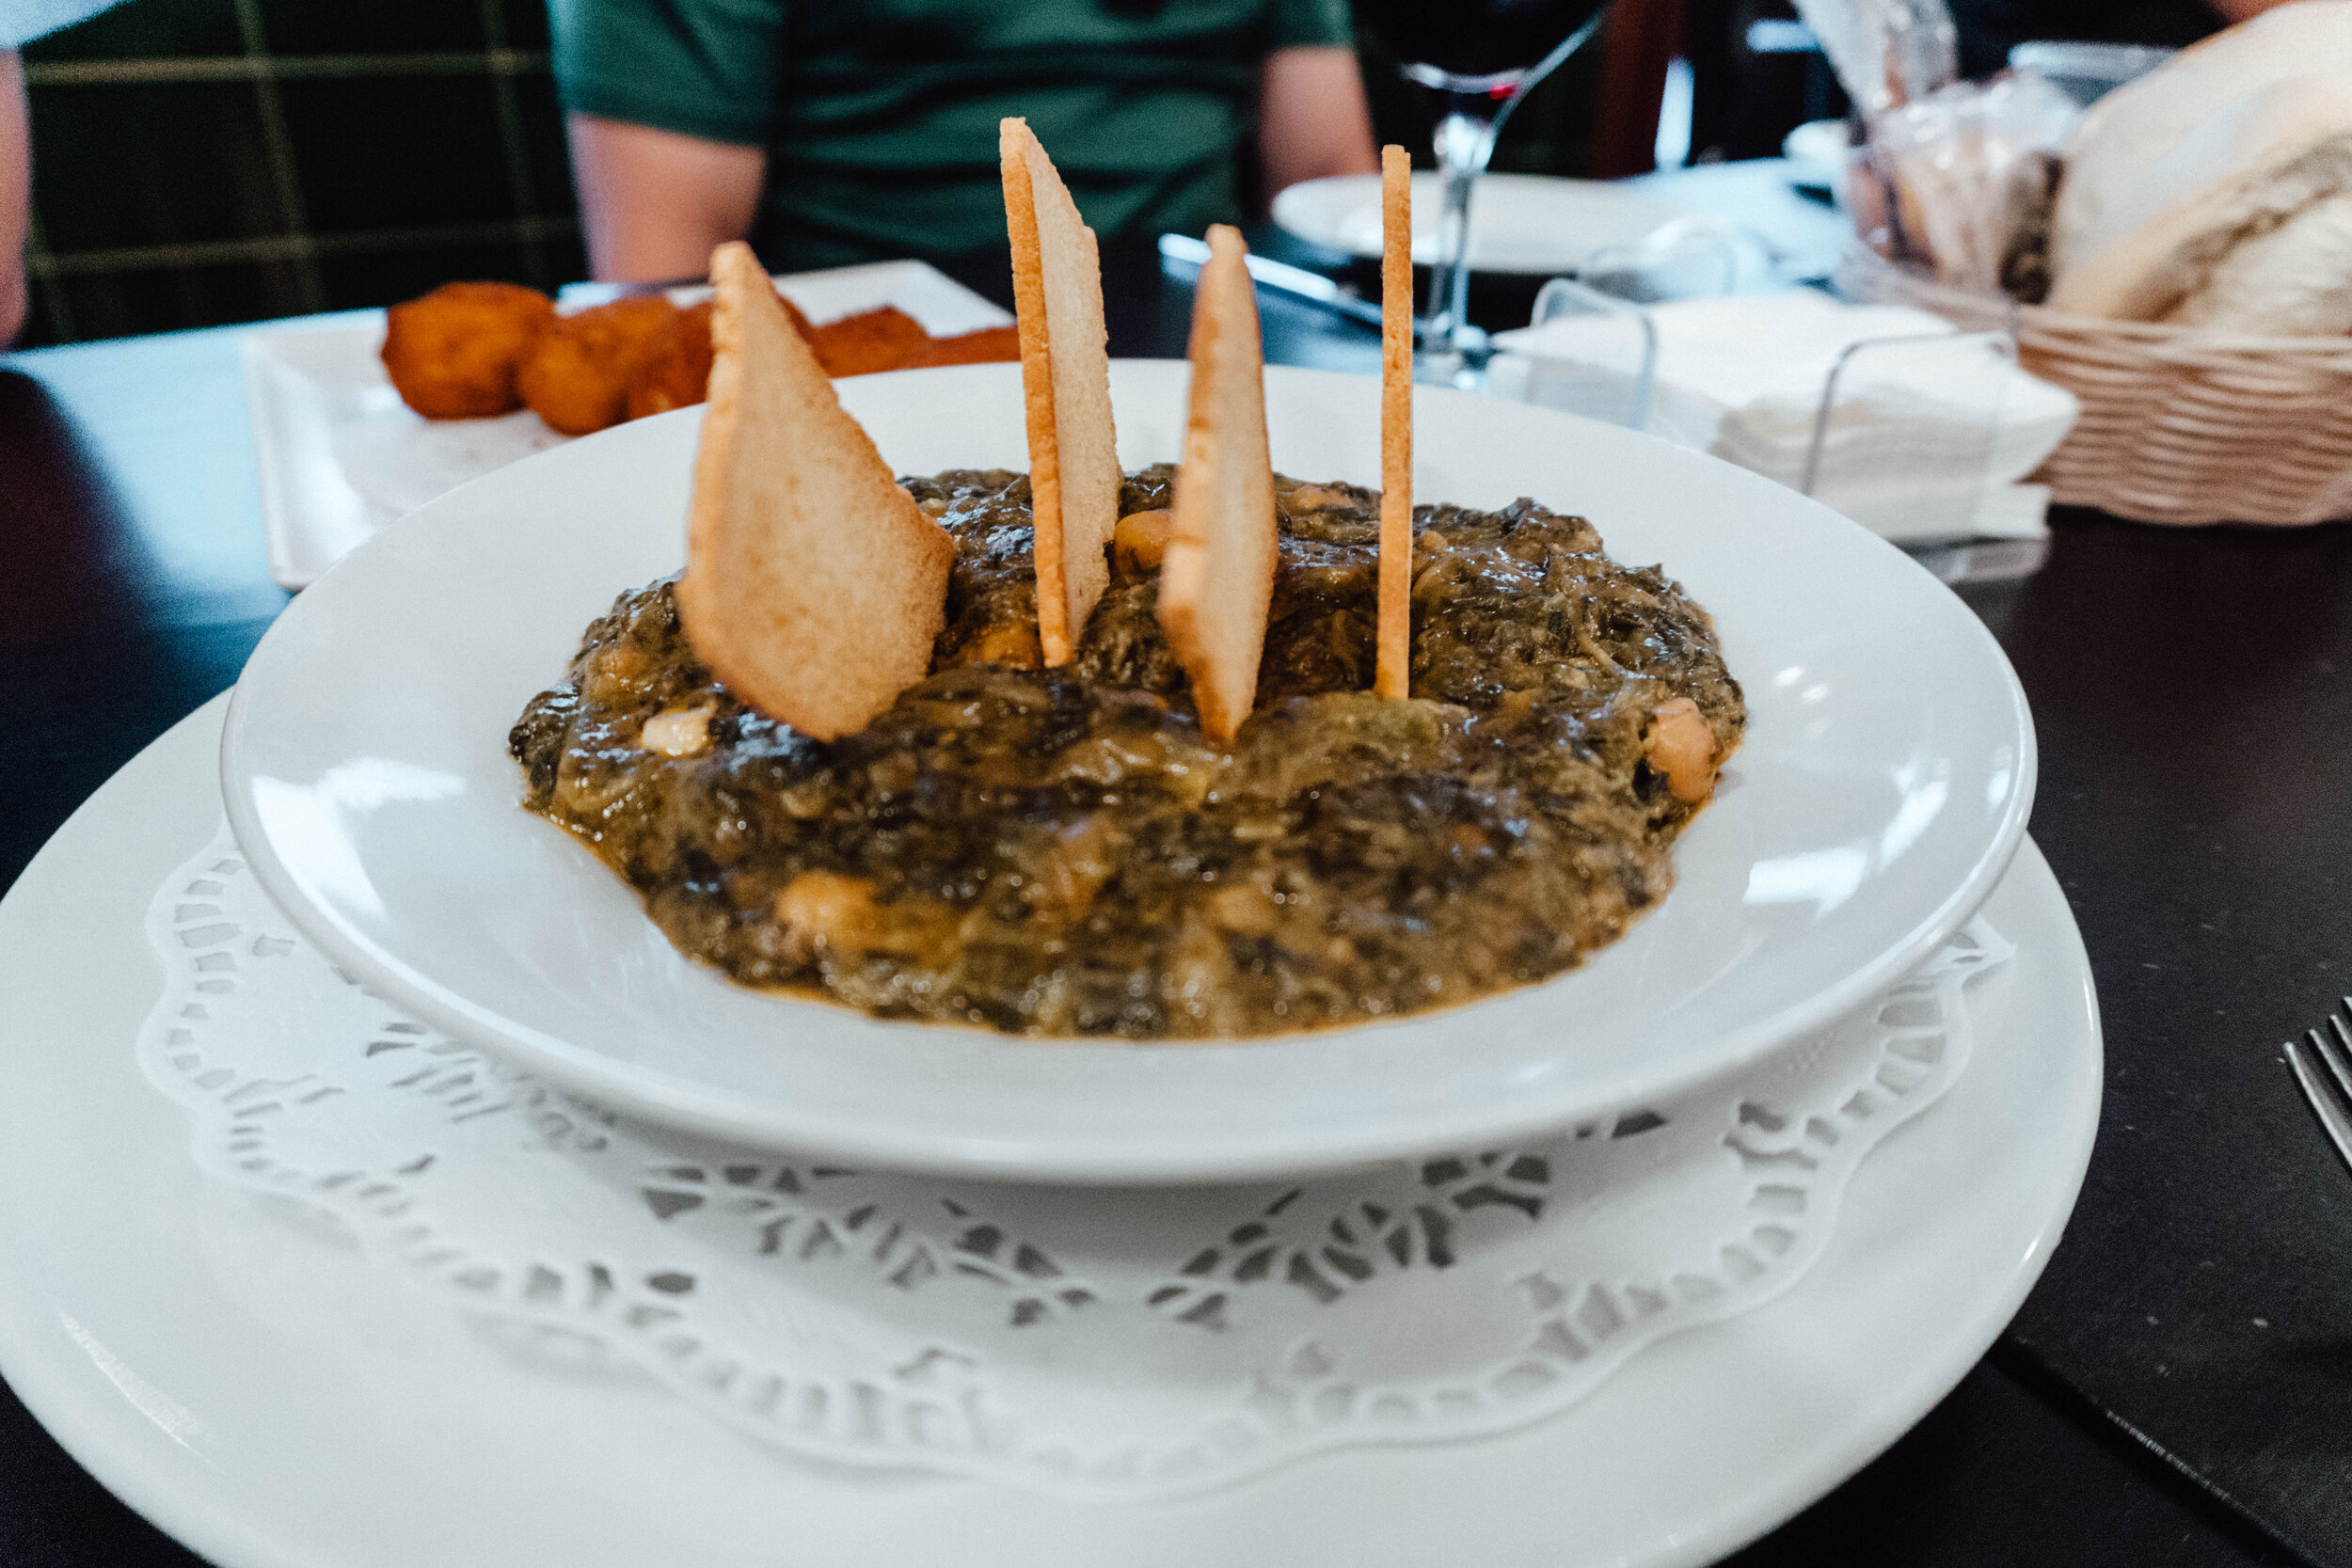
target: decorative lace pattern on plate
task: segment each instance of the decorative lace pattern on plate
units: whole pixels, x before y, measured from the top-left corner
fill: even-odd
[[[1874,1007],[1723,1085],[1511,1148],[1446,1153],[1353,1176],[1216,1188],[1098,1190],[999,1185],[861,1172],[714,1144],[601,1111],[404,1017],[293,935],[224,832],[158,892],[148,927],[169,978],[137,1046],[145,1073],[189,1114],[196,1161],[215,1180],[299,1201],[338,1219],[385,1271],[551,1348],[620,1358],[714,1417],[771,1444],[830,1461],[972,1475],[1065,1492],[1142,1495],[1200,1489],[1338,1445],[1444,1442],[1498,1433],[1564,1410],[1661,1336],[1751,1309],[1797,1280],[1827,1242],[1845,1185],[1871,1146],[1937,1100],[1965,1067],[1971,1041],[1966,986],[2011,950],[1981,921]]]

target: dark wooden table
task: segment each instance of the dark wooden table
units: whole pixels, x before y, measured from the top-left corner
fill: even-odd
[[[2162,531],[2090,515],[2060,515],[2049,563],[2033,578],[1963,591],[2009,649],[2033,702],[2044,759],[2033,831],[2072,897],[2091,954],[2107,1026],[2105,1124],[2079,1212],[2047,1275],[1997,1348],[1913,1433],[1851,1481],[1735,1560],[1743,1564],[2352,1564],[2352,1189],[2296,1098],[2279,1049],[2352,984],[2352,531]],[[253,456],[232,329],[70,347],[0,360],[0,889],[84,797],[174,721],[228,685],[285,599],[264,570]],[[187,1564],[196,1560],[116,1501],[0,1393],[0,1565]],[[1189,294],[1142,243],[1104,247],[1114,354],[1181,355]],[[1772,229],[1803,271],[1828,235],[1761,166],[1666,177],[1666,188]],[[1270,356],[1346,369],[1374,363],[1371,337],[1310,309],[1265,302]],[[980,262],[966,279],[1002,297],[1002,274]]]

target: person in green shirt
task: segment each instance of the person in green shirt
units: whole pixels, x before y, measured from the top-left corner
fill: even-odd
[[[612,281],[700,276],[716,243],[748,237],[769,266],[786,271],[898,257],[950,257],[1006,243],[998,171],[998,119],[1026,116],[1099,235],[1183,230],[1244,217],[1246,182],[1263,198],[1299,180],[1377,168],[1344,0],[549,0],[555,63],[594,276]]]

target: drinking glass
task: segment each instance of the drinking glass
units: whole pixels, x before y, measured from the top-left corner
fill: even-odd
[[[1406,78],[1422,89],[1437,111],[1434,148],[1445,192],[1419,368],[1420,378],[1476,388],[1489,352],[1486,335],[1467,321],[1470,211],[1474,185],[1488,165],[1501,128],[1527,91],[1585,42],[1602,21],[1607,0],[1356,0],[1355,11],[1394,53]]]

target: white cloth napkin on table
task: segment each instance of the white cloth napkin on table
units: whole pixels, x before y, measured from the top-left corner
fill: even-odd
[[[2037,537],[2042,532],[2047,489],[2020,483],[2065,436],[2079,411],[2073,394],[2019,370],[1989,343],[1877,348],[1858,355],[1842,375],[1826,438],[1817,498],[1893,541],[1915,543],[1968,537]],[[1845,350],[1870,341],[1952,336],[1956,329],[1939,317],[1899,307],[1846,305],[1810,289],[1780,294],[1675,301],[1646,307],[1659,341],[1649,432],[1801,489],[1828,377]],[[1488,387],[1498,395],[1581,411],[1628,408],[1641,361],[1641,335],[1629,317],[1593,314],[1565,317],[1497,336]]]

